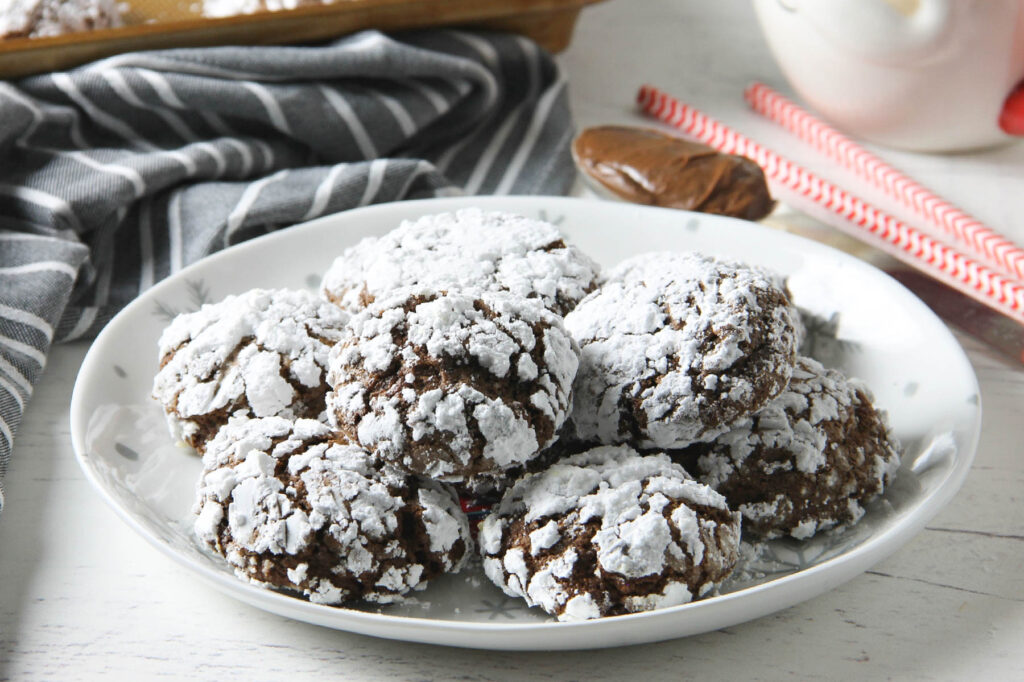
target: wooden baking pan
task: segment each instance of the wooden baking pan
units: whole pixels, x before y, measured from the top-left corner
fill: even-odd
[[[369,28],[392,30],[456,25],[518,32],[531,38],[552,52],[560,51],[569,44],[577,17],[582,8],[600,0],[336,0],[333,4],[213,19],[200,15],[200,0],[128,0],[125,27],[44,38],[20,38],[0,41],[0,79],[64,69],[99,58],[128,51],[234,44],[280,44],[314,42]]]

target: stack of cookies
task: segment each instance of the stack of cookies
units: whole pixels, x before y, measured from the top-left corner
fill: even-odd
[[[346,250],[325,275],[319,296],[306,292],[254,290],[177,318],[163,333],[154,395],[164,406],[172,434],[204,455],[196,505],[195,534],[247,579],[334,605],[359,600],[386,603],[465,563],[474,543],[464,508],[490,508],[476,538],[485,573],[504,591],[567,621],[677,605],[713,593],[736,565],[741,527],[754,537],[803,537],[858,521],[865,501],[881,493],[899,462],[898,451],[865,389],[797,353],[802,326],[781,278],[762,269],[695,254],[652,254],[627,260],[607,274],[549,224],[517,215],[471,210],[420,218]]]

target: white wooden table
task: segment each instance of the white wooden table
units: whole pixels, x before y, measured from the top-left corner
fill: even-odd
[[[69,438],[68,407],[71,388],[86,349],[84,344],[56,347],[20,428],[7,481],[7,506],[0,520],[0,679],[91,679],[96,678],[307,679],[329,674],[340,679],[514,679],[543,678],[586,680],[714,678],[725,679],[1024,679],[1024,367],[1005,363],[975,340],[960,336],[980,379],[984,412],[983,432],[976,462],[960,494],[916,539],[874,569],[831,592],[760,620],[683,640],[611,650],[561,653],[499,653],[450,649],[373,639],[294,622],[245,606],[205,586],[158,553],[122,523],[89,486],[74,461]],[[695,0],[613,0],[585,11],[571,48],[560,59],[569,76],[578,124],[641,123],[630,103],[641,80],[658,85],[754,137],[825,173],[829,169],[819,157],[792,146],[788,137],[746,111],[740,92],[754,77],[788,92],[756,29],[751,9],[745,0],[706,2]],[[1024,144],[983,153],[941,157],[886,153],[889,159],[981,219],[1024,242]]]

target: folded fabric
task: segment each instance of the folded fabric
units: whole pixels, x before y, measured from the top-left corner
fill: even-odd
[[[152,284],[211,253],[254,236],[327,214],[367,204],[461,192],[487,194],[565,193],[574,177],[568,149],[572,133],[564,79],[552,59],[532,42],[518,36],[447,30],[389,36],[370,30],[318,47],[233,47],[171,50],[119,55],[64,73],[53,73],[0,84],[0,480],[6,470],[17,427],[52,342],[93,336],[118,310]]]

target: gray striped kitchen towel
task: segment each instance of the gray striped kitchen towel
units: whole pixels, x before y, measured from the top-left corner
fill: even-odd
[[[504,34],[440,30],[389,36],[371,30],[316,47],[232,47],[170,50],[119,55],[74,70],[0,83],[0,480],[6,470],[19,422],[52,342],[92,336],[124,305],[155,282],[217,250],[263,233],[326,214],[367,204],[461,192],[487,194],[565,193],[574,177],[568,150],[572,132],[564,79],[552,59],[528,39]]]

